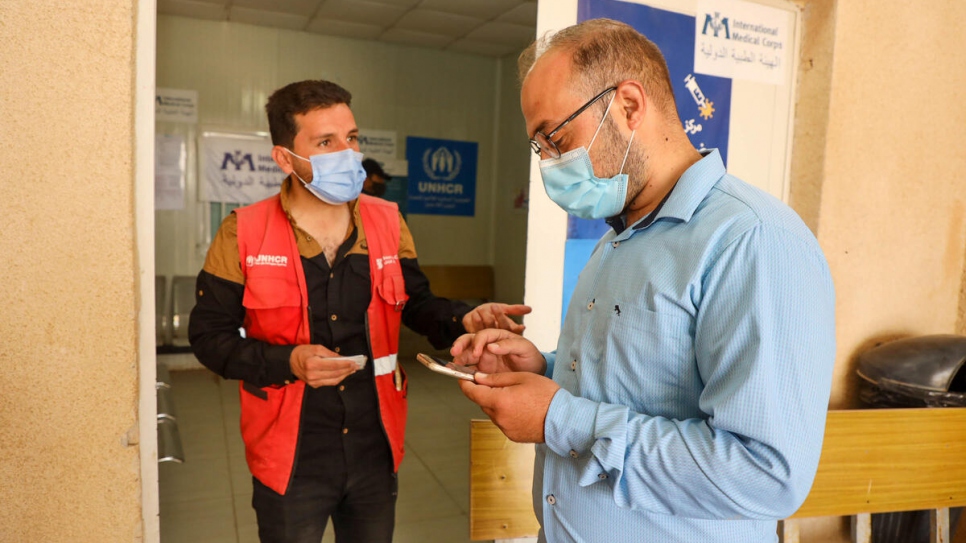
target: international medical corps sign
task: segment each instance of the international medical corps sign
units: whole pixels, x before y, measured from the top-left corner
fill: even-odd
[[[201,201],[247,204],[253,203],[274,195],[279,191],[282,182],[286,176],[273,160],[271,155],[272,145],[269,137],[256,134],[203,133],[201,137],[201,154],[203,178],[199,197]]]
[[[406,156],[408,163],[409,184],[408,189],[408,214],[424,214],[470,216],[475,215],[475,192],[478,155],[478,143],[471,142],[414,137],[406,137]]]

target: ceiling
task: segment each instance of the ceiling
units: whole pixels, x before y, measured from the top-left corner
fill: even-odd
[[[244,23],[337,36],[405,44],[496,57],[519,51],[528,45],[535,37],[537,0],[157,0],[158,13],[193,18]]]

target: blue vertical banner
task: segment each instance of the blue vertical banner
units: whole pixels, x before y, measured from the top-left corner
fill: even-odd
[[[678,112],[683,128],[697,150],[717,148],[726,165],[727,161],[732,83],[731,79],[695,73],[694,67],[695,49],[695,17],[619,0],[579,0],[577,18],[579,22],[595,18],[608,18],[626,23],[655,43],[664,55],[668,68]],[[586,263],[597,241],[610,227],[602,220],[588,220],[569,216],[565,247],[563,293],[563,311],[565,315],[579,273]]]
[[[409,176],[407,204],[409,214],[421,214],[471,216],[475,215],[475,196],[478,154],[478,143],[471,142],[415,137],[406,137],[406,156]]]

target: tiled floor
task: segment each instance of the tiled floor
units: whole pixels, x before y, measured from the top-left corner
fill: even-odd
[[[203,369],[171,370],[172,390],[185,463],[160,463],[160,515],[162,543],[258,543],[255,515],[251,507],[251,478],[244,460],[244,453],[238,425],[239,412],[237,382],[224,380]],[[486,418],[482,411],[463,396],[453,379],[433,373],[414,360],[414,351],[435,353],[423,339],[405,335],[400,350],[403,366],[410,378],[409,411],[406,440],[406,457],[400,469],[400,491],[394,543],[469,543],[468,513],[469,509],[468,462],[470,418]],[[174,367],[191,367],[190,355],[162,355],[158,360]],[[322,542],[334,543],[334,535],[329,528]]]

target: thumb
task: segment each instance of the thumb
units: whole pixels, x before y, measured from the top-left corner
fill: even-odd
[[[516,372],[503,372],[491,374],[487,374],[480,372],[476,372],[474,375],[474,379],[477,384],[484,385],[491,387],[504,387],[513,385],[518,383],[520,379]]]

